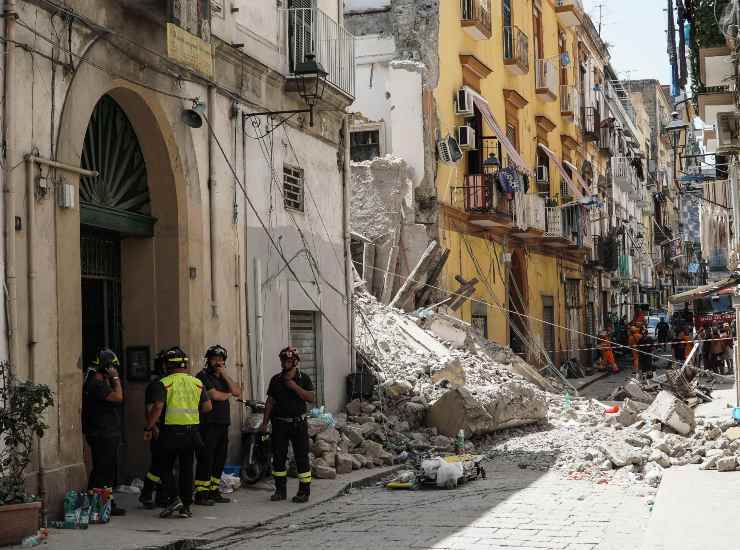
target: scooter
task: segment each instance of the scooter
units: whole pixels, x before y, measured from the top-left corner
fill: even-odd
[[[249,400],[238,400],[246,409],[246,421],[242,428],[241,443],[242,456],[241,461],[241,481],[248,485],[252,485],[266,477],[270,470],[271,460],[269,426],[267,432],[259,431],[262,423],[265,406],[264,402]]]

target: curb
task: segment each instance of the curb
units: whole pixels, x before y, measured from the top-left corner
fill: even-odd
[[[581,385],[576,388],[576,391],[579,392],[596,382],[601,380],[609,376],[611,374],[608,372],[604,372]]]
[[[357,480],[348,482],[334,493],[328,495],[324,498],[310,502],[307,506],[298,507],[294,510],[276,515],[268,519],[236,528],[223,527],[215,530],[205,532],[192,538],[178,540],[162,545],[144,547],[140,550],[196,550],[201,547],[216,544],[220,541],[258,529],[279,520],[287,518],[297,513],[305,511],[332,501],[349,493],[354,489],[359,489],[368,487],[403,468],[403,463],[379,472],[368,472],[368,475]],[[209,536],[226,530],[230,531],[228,535],[217,538],[209,538]]]

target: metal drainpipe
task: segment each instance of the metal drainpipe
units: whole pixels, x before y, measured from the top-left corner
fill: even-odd
[[[14,89],[15,77],[15,52],[17,5],[16,0],[6,0],[4,4],[5,34],[5,56],[4,95],[3,108],[5,156],[4,182],[5,248],[5,274],[8,297],[7,304],[8,309],[6,313],[8,322],[7,332],[8,338],[8,356],[11,372],[17,368],[18,345],[17,322],[17,303],[15,215],[15,188],[11,181],[12,170],[15,160],[14,156],[16,148]]]
[[[210,272],[210,293],[212,317],[218,317],[218,300],[216,279],[216,258],[215,245],[216,241],[215,232],[215,198],[216,172],[214,159],[215,147],[215,129],[214,118],[216,109],[215,105],[216,99],[216,90],[215,86],[209,86],[208,91],[208,103],[207,107],[209,124],[213,127],[213,131],[209,132],[208,149],[208,162],[209,168],[208,185],[209,207],[209,240]]]
[[[345,114],[343,118],[342,129],[342,134],[344,149],[343,172],[342,176],[343,194],[343,231],[345,266],[345,286],[347,309],[348,336],[349,343],[348,348],[350,367],[352,373],[356,372],[356,358],[354,352],[354,334],[353,311],[353,280],[351,254],[351,241],[350,230],[351,226],[350,217],[350,209],[351,191],[350,180],[349,115]]]

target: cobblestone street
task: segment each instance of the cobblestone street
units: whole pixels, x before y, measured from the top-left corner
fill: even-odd
[[[595,484],[589,481],[568,480],[555,473],[536,472],[513,465],[497,465],[488,463],[488,480],[479,480],[454,490],[389,491],[379,487],[355,490],[351,494],[249,532],[234,535],[200,548],[230,548],[355,549],[509,549],[623,550],[639,548],[650,514],[648,498],[620,487]]]

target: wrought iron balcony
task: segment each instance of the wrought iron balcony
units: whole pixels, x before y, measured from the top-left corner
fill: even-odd
[[[600,115],[599,110],[595,107],[582,107],[581,118],[582,121],[581,126],[582,135],[585,141],[596,141],[599,137]]]
[[[560,85],[560,95],[561,115],[564,117],[569,118],[574,120],[579,110],[579,96],[576,87],[571,85]]]
[[[557,99],[558,85],[558,71],[554,63],[546,59],[538,59],[536,62],[536,92],[539,98],[545,101],[553,101]]]
[[[610,159],[612,180],[618,185],[626,191],[629,191],[632,183],[632,169],[628,158],[615,156]]]
[[[490,39],[492,35],[491,4],[491,0],[461,0],[461,24],[465,31],[475,40],[483,40]]]
[[[529,69],[529,47],[527,35],[516,26],[505,26],[503,37],[504,64],[512,73],[520,75],[528,73]]]
[[[563,229],[561,212],[561,208],[557,206],[545,206],[545,223],[546,221],[544,236],[552,238],[562,238],[563,234]]]
[[[708,263],[708,269],[713,272],[722,271],[728,271],[728,250],[725,248],[720,248],[712,250],[709,256]]]
[[[584,12],[581,0],[556,0],[556,11],[560,24],[569,28],[580,24]]]
[[[351,97],[355,96],[355,69],[354,36],[330,17],[318,8],[292,8],[283,10],[287,53],[288,57],[289,73],[293,74],[296,66],[306,60],[306,56],[313,54],[317,60],[328,73],[327,81],[339,90]]]
[[[504,194],[499,192],[491,176],[478,174],[465,176],[464,184],[462,188],[464,209],[467,213],[477,217],[480,225],[484,225],[485,219],[490,218],[498,223],[511,223],[513,219],[512,201]]]
[[[583,246],[583,237],[584,237],[581,224],[581,209],[580,205],[574,205],[572,206],[562,207],[561,212],[563,231],[562,237],[566,239],[573,245],[579,247]]]

